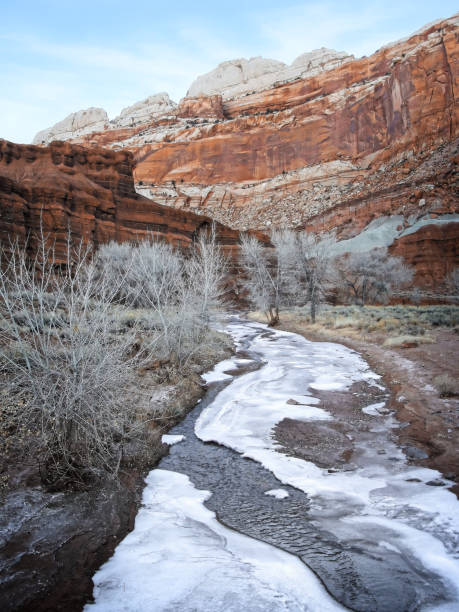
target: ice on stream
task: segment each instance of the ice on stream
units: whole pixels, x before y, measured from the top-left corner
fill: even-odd
[[[277,499],[281,500],[286,498],[289,497],[289,493],[284,489],[272,489],[265,492],[265,495],[271,496]]]
[[[314,343],[289,332],[268,330],[261,324],[234,323],[227,328],[240,341],[244,329],[250,341],[249,348],[266,364],[259,369],[234,378],[201,413],[195,424],[195,433],[202,440],[220,443],[260,463],[274,474],[280,483],[296,487],[312,498],[312,512],[327,527],[323,518],[329,508],[342,508],[341,525],[334,517],[332,529],[349,529],[349,541],[360,538],[358,532],[369,521],[373,521],[373,531],[368,537],[377,538],[378,525],[390,526],[389,546],[403,546],[428,567],[441,575],[459,605],[459,504],[455,495],[443,487],[432,487],[425,484],[441,476],[437,471],[408,465],[401,450],[387,437],[385,450],[392,461],[373,460],[377,450],[370,447],[364,450],[369,459],[368,463],[350,470],[330,473],[310,462],[278,452],[272,434],[274,426],[284,418],[306,421],[329,420],[332,416],[317,405],[318,401],[314,396],[314,390],[343,390],[360,380],[376,385],[379,378],[357,353],[341,345],[326,342]],[[398,426],[394,418],[378,412],[385,406],[383,402],[366,407],[363,411],[380,418],[381,422],[374,430],[383,432]],[[299,406],[288,402],[289,398],[297,399]],[[349,521],[354,522],[354,535],[349,528]]]
[[[385,402],[378,402],[380,403],[375,403],[365,407],[361,410],[366,414],[372,416],[381,416],[381,409],[383,409],[385,405]]]
[[[315,390],[343,390],[360,380],[379,386],[379,378],[356,352],[333,343],[312,343],[297,335],[268,329],[261,324],[237,322],[228,326],[236,344],[254,354],[263,366],[235,377],[230,373],[249,362],[245,359],[233,358],[221,363],[203,377],[207,383],[222,381],[228,383],[202,411],[195,424],[195,434],[203,440],[220,443],[260,463],[275,475],[280,484],[290,485],[307,493],[311,501],[310,518],[351,546],[369,542],[371,551],[411,557],[442,578],[451,601],[431,610],[450,612],[459,609],[459,505],[455,496],[445,488],[425,485],[439,476],[437,471],[407,465],[402,451],[387,437],[382,458],[369,443],[362,451],[365,461],[352,470],[331,473],[307,461],[279,453],[272,437],[273,427],[284,418],[330,421],[334,416],[318,406],[319,401],[314,395]],[[328,594],[317,578],[297,557],[224,527],[203,504],[212,493],[196,489],[186,475],[155,468],[147,477],[142,506],[136,518],[134,530],[118,545],[113,556],[94,576],[95,603],[86,605],[86,612],[94,609],[101,612],[154,610],[159,612],[209,610],[216,612],[314,611],[343,610]],[[378,413],[382,406],[367,406],[375,420],[374,431],[385,432],[398,425],[392,416]],[[265,491],[279,500],[289,495],[284,488]]]
[[[203,503],[212,494],[196,489],[185,475],[155,468],[147,478],[141,508],[136,518],[134,530],[118,546],[113,556],[93,577],[95,603],[86,605],[85,612],[124,612],[159,611],[265,612],[269,610],[296,612],[319,612],[345,610],[330,597],[314,574],[296,557],[269,545],[240,534],[221,525]]]
[[[170,446],[174,445],[181,442],[185,439],[185,435],[174,435],[164,434],[161,439],[162,443],[166,444]]]

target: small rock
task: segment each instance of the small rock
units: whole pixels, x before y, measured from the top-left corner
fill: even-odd
[[[420,479],[416,478],[410,478],[405,480],[407,481],[405,482],[411,482],[416,483],[423,482]]]
[[[376,452],[380,455],[382,455],[386,454],[386,451],[384,449],[381,449]]]
[[[436,479],[427,482],[425,483],[429,486],[445,486],[446,483],[442,480],[440,479]]]
[[[416,447],[413,447],[409,446],[405,448],[405,453],[408,458],[413,459],[424,459],[428,458],[428,454],[424,451]]]
[[[290,405],[302,405],[297,400],[290,398],[292,399],[287,400],[287,402],[286,403]]]

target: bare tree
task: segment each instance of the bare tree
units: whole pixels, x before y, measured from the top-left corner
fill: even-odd
[[[216,227],[214,222],[209,230],[204,229],[200,232],[196,241],[192,246],[190,255],[186,263],[186,269],[191,296],[197,302],[196,306],[204,328],[209,325],[211,312],[222,305],[225,292],[225,280],[228,270],[228,261],[217,242]]]
[[[454,296],[459,296],[459,267],[457,267],[448,275],[447,280],[447,286]]]
[[[333,283],[332,278],[332,257],[333,247],[336,241],[334,234],[327,234],[317,235],[311,232],[301,232],[296,235],[296,246],[298,283],[302,290],[302,296],[305,296],[310,305],[310,314],[313,324],[316,319],[316,313],[319,305],[325,294],[326,289]]]
[[[294,230],[276,230],[271,233],[272,249],[265,248],[254,236],[242,236],[241,243],[242,263],[246,279],[245,287],[254,306],[265,312],[269,324],[274,325],[279,321],[279,308],[297,304],[310,303],[311,317],[314,323],[318,305],[322,298],[329,279],[331,248],[335,240],[333,235],[317,236],[311,233],[293,231]]]
[[[132,352],[136,341],[135,329],[114,336],[111,332],[109,307],[119,289],[117,279],[99,274],[88,250],[80,243],[74,250],[68,242],[66,266],[57,266],[53,246],[47,246],[47,239],[42,235],[36,256],[29,259],[17,243],[10,245],[7,252],[0,248],[0,362],[12,391],[23,397],[24,403],[17,416],[21,424],[37,432],[43,453],[43,474],[46,481],[53,484],[82,483],[96,476],[117,473],[122,455],[124,442],[136,425],[135,414],[125,408],[122,392],[132,379],[140,357],[138,351]]]
[[[352,253],[339,259],[336,265],[337,274],[344,289],[352,298],[354,302],[363,306],[368,302],[386,302],[396,290],[407,285],[412,281],[413,275],[412,269],[403,263],[403,258],[388,255],[387,248],[378,248],[368,252],[360,253]]]
[[[273,326],[277,324],[279,320],[279,310],[281,301],[280,280],[281,278],[278,259],[270,254],[267,248],[254,236],[245,234],[241,236],[241,264],[243,272],[243,287],[247,291],[249,300],[254,307],[264,312],[269,325]]]

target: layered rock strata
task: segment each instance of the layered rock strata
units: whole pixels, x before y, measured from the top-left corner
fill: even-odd
[[[226,62],[210,73],[198,78],[178,106],[156,116],[153,121],[75,135],[73,140],[89,145],[100,145],[117,150],[127,148],[134,153],[137,191],[160,204],[204,214],[237,229],[283,227],[335,229],[342,241],[355,237],[377,218],[389,225],[400,216],[400,227],[387,245],[417,266],[422,284],[435,285],[437,273],[448,273],[457,263],[457,255],[449,245],[457,238],[457,204],[459,33],[459,15],[450,18],[427,26],[410,37],[381,48],[371,56],[358,59],[325,49],[301,56],[290,66],[261,58]],[[435,259],[443,243],[445,255],[440,272]],[[416,253],[415,244],[422,248],[422,257]]]
[[[135,193],[132,171],[133,167],[132,154],[127,150],[116,152],[101,148],[88,148],[66,142],[55,142],[47,147],[14,144],[0,139],[0,240],[7,245],[9,239],[18,237],[23,242],[29,234],[34,237],[42,225],[45,235],[50,234],[55,241],[58,259],[64,259],[68,229],[74,240],[82,239],[96,246],[113,239],[119,241],[140,239],[151,233],[179,246],[185,246],[191,243],[199,230],[212,222],[209,218],[161,206]],[[238,232],[217,224],[218,239],[227,252],[231,253],[238,241]]]

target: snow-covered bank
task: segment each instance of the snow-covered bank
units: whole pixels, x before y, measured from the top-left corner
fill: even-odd
[[[459,602],[459,504],[455,496],[444,487],[427,486],[441,475],[436,471],[407,465],[404,455],[385,433],[398,426],[394,418],[385,414],[383,401],[365,412],[375,418],[374,432],[384,432],[386,460],[376,456],[376,450],[369,445],[364,449],[365,463],[352,466],[349,470],[330,473],[311,462],[279,453],[272,438],[273,427],[282,419],[287,418],[303,421],[332,420],[332,415],[318,406],[318,400],[314,396],[314,390],[342,390],[361,380],[375,385],[378,378],[357,353],[341,345],[325,342],[311,342],[295,334],[268,329],[262,324],[235,323],[228,328],[238,340],[242,337],[242,327],[247,333],[257,331],[249,347],[265,363],[261,369],[234,378],[202,412],[196,423],[195,432],[203,441],[213,441],[231,448],[261,464],[275,475],[279,481],[302,490],[312,498],[311,515],[328,529],[350,543],[360,541],[363,533],[369,547],[391,546],[412,562],[428,568],[441,576],[454,603],[450,609],[457,609]],[[323,519],[332,507],[339,518]],[[426,550],[436,552],[427,555]]]
[[[204,507],[203,502],[210,496],[210,492],[197,490],[185,475],[156,468],[149,474],[143,496],[143,503],[136,520],[134,531],[118,546],[114,555],[95,575],[95,603],[85,606],[86,612],[141,611],[192,611],[259,612],[273,610],[296,612],[322,612],[344,610],[327,593],[316,577],[298,558],[269,545],[252,539],[224,527],[216,519],[214,513]]]
[[[227,328],[238,342],[245,333],[259,331],[251,343],[250,349],[259,355],[266,364],[260,369],[235,378],[200,415],[195,428],[196,436],[205,441],[214,441],[229,447],[261,463],[275,474],[281,482],[297,487],[312,495],[320,492],[340,490],[359,497],[359,501],[367,502],[369,493],[372,489],[384,486],[386,481],[361,477],[348,473],[326,474],[312,463],[277,453],[272,436],[273,427],[283,419],[288,418],[303,421],[331,420],[331,415],[316,405],[320,402],[313,394],[313,390],[343,390],[358,381],[376,382],[379,378],[358,354],[341,345],[330,343],[312,343],[297,335],[287,332],[268,330],[265,325],[253,323],[234,323]],[[212,373],[211,381],[228,379],[226,372],[237,364],[235,359],[226,361],[224,369],[215,369]]]

